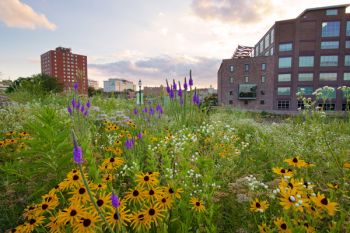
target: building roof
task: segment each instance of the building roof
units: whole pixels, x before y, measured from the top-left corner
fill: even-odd
[[[337,5],[327,6],[312,8],[305,9],[298,17],[298,18],[302,16],[304,14],[309,11],[314,11],[328,9],[344,8],[345,8],[350,6],[350,4],[340,4],[342,5]]]
[[[235,51],[232,57],[233,58],[245,58],[250,57],[252,56],[252,52],[254,48],[255,47],[244,46],[238,45],[238,46]]]

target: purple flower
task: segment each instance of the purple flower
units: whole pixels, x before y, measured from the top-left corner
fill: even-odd
[[[171,88],[169,95],[169,96],[171,100],[174,99],[174,92]]]
[[[83,155],[81,147],[77,145],[74,145],[73,153],[73,157],[76,164],[82,164],[84,162],[83,157]]]
[[[192,73],[190,69],[190,73],[189,86],[192,87],[193,85]]]
[[[134,139],[130,139],[132,140],[126,140],[125,145],[127,149],[132,149],[133,145],[134,147],[134,141],[135,143]]]
[[[82,103],[80,110],[83,114],[83,111],[84,113],[85,107]]]
[[[142,111],[143,113],[147,113],[148,111],[147,107],[145,107]]]
[[[175,80],[173,80],[173,90],[177,90],[177,86],[176,85]]]
[[[149,114],[153,116],[155,112],[153,107],[150,107],[149,112]]]
[[[171,89],[170,89],[167,78],[166,80],[166,84],[167,84],[166,90],[169,95]]]
[[[114,208],[118,208],[120,205],[120,201],[117,195],[113,194],[115,193],[113,191],[111,198],[112,205]]]
[[[91,104],[89,99],[87,103],[86,102],[86,107],[89,108],[91,107]]]
[[[184,105],[184,101],[183,98],[180,98],[180,104],[181,106]]]
[[[181,86],[178,90],[178,96],[181,97],[182,97],[182,91]]]
[[[78,83],[74,83],[74,90],[77,91],[78,89]]]
[[[139,132],[137,135],[138,140],[139,139],[142,139],[142,132]]]
[[[67,112],[68,111],[70,115],[72,115],[72,111],[73,112],[71,107],[69,105],[67,108]]]
[[[89,113],[87,109],[84,113],[84,116],[88,116]]]
[[[185,91],[187,91],[188,87],[186,79],[186,76],[185,78],[184,85],[183,86]]]
[[[77,110],[78,109],[79,111],[80,107],[80,102],[78,101],[75,106]]]
[[[199,96],[196,91],[196,90],[195,88],[195,92],[192,99],[192,102],[197,105],[200,105],[200,100]]]
[[[136,108],[135,107],[133,111],[134,115],[138,115],[138,109]]]
[[[160,113],[161,115],[163,112],[163,110],[161,105],[159,103],[156,107],[156,111]]]

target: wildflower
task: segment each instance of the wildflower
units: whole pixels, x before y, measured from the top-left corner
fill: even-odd
[[[90,201],[87,189],[83,186],[80,186],[68,194],[70,194],[73,196],[69,199],[72,203],[76,203],[78,204],[87,202],[89,199]]]
[[[287,233],[291,233],[293,231],[289,230],[287,223],[281,218],[277,218],[274,222],[275,224],[278,228],[279,232]]]
[[[303,212],[303,206],[307,204],[307,200],[301,198],[301,195],[295,190],[289,190],[285,191],[281,189],[281,193],[280,191],[281,197],[279,198],[280,200],[280,204],[285,210],[292,208],[297,210],[298,211]]]
[[[84,113],[85,107],[82,103],[80,110],[83,114]]]
[[[279,175],[283,175],[285,177],[292,177],[294,174],[292,169],[286,169],[278,167],[273,167],[272,169],[274,173],[278,174]]]
[[[124,204],[122,202],[118,209],[116,209],[108,214],[106,218],[109,224],[111,225],[112,229],[119,229],[120,231],[121,226],[127,226],[127,223],[130,222],[131,215],[127,213],[130,211],[128,210],[126,210],[126,208]]]
[[[148,230],[145,230],[150,228],[150,223],[148,217],[147,219],[143,211],[141,211],[132,215],[131,220],[131,225],[133,229],[138,231],[142,230],[143,232],[147,231]]]
[[[73,108],[75,108],[76,102],[75,98],[73,96],[71,103]]]
[[[28,219],[28,223],[27,221],[23,226],[22,230],[24,231],[22,232],[30,232],[34,231],[35,228],[42,225],[44,222],[45,217],[43,216],[36,216],[38,217],[33,217]]]
[[[143,211],[145,215],[149,222],[150,223],[155,223],[156,226],[158,226],[158,222],[163,218],[164,218],[164,215],[161,213],[165,210],[160,209],[158,204],[154,204],[156,205],[152,205],[149,207],[144,209]]]
[[[90,113],[86,110],[84,113],[84,115],[86,118],[89,114]]]
[[[113,193],[111,197],[112,206],[115,208],[118,208],[120,206],[120,202],[118,196]]]
[[[173,200],[172,199],[171,197],[164,195],[162,196],[161,196],[157,198],[157,202],[159,203],[159,207],[161,207],[163,209],[170,209],[172,205]]]
[[[349,162],[345,162],[343,165],[343,168],[346,169],[350,169],[350,163]]]
[[[308,166],[307,165],[305,161],[300,159],[298,158],[300,157],[294,157],[294,158],[283,160],[291,166],[294,166],[299,168],[304,167]]]
[[[149,112],[150,115],[153,116],[155,112],[153,107],[150,107]]]
[[[254,212],[264,212],[269,206],[268,202],[266,201],[259,201],[259,199],[257,198],[251,203],[251,207],[250,210]]]
[[[184,82],[183,87],[186,92],[188,88],[188,87],[186,79],[186,76]]]
[[[177,90],[177,88],[175,80],[173,78],[173,87],[172,85],[173,90]]]
[[[134,108],[133,113],[135,114],[133,115],[138,115],[138,109]]]
[[[139,140],[142,139],[142,132],[139,132],[137,135],[137,137]]]
[[[48,227],[50,230],[50,232],[62,232],[62,230],[60,226],[62,225],[60,224],[59,224],[58,220],[58,216],[53,216],[49,217],[50,222],[45,226]]]
[[[180,81],[179,83],[178,96],[181,97],[183,96],[183,93],[181,88]]]
[[[70,115],[72,115],[72,111],[73,112],[71,107],[69,106],[68,105],[67,110]]]
[[[167,85],[166,90],[169,95],[170,93],[171,88],[169,87],[168,80],[166,78],[166,83]]]
[[[332,183],[327,183],[327,186],[332,189],[339,189],[339,184],[338,184],[334,182]]]
[[[83,157],[82,148],[75,143],[73,151],[74,159],[75,163],[78,164],[82,164],[84,162]]]
[[[259,232],[262,233],[266,233],[271,231],[270,228],[265,224],[267,223],[262,223],[262,224],[258,226]]]
[[[130,200],[130,202],[138,203],[142,203],[144,200],[144,190],[139,188],[134,188],[136,189],[130,189],[129,192],[126,193],[125,197],[124,197],[126,201],[129,200]]]
[[[205,211],[205,207],[202,201],[197,198],[193,197],[190,200],[190,204],[192,204],[192,209],[193,209],[198,212],[202,212]]]
[[[91,233],[95,233],[96,231],[95,226],[96,228],[96,224],[99,220],[99,217],[94,213],[90,213],[86,212],[88,213],[84,213],[83,217],[80,220],[76,225],[75,223],[73,228],[75,233],[76,232]]]
[[[7,136],[11,136],[16,134],[16,131],[12,131],[14,130],[7,132],[4,134]]]
[[[192,73],[190,69],[190,75],[189,84],[190,88],[193,86]]]
[[[138,175],[137,174],[136,181],[140,187],[145,187],[145,186],[149,187],[153,187],[157,185],[159,182],[159,181],[155,176],[155,175],[147,173],[142,173]]]
[[[169,96],[172,101],[174,98],[174,93],[172,89],[171,89],[169,93]]]
[[[83,214],[87,212],[87,208],[83,208],[79,205],[75,203],[72,203],[69,207],[58,213],[58,221],[59,223],[64,224],[71,223],[72,225],[79,222],[83,215]]]
[[[334,215],[336,210],[337,210],[337,203],[335,202],[331,202],[326,198],[324,194],[322,194],[318,193],[316,196],[312,196],[310,199],[312,200],[315,205],[327,211],[329,215],[333,216]]]
[[[162,189],[158,187],[153,187],[155,188],[151,188],[147,190],[145,190],[143,194],[146,199],[153,201],[156,199],[158,199],[164,195],[162,194],[164,194]]]
[[[86,107],[89,108],[91,107],[91,103],[89,99],[86,104]]]
[[[77,91],[78,89],[78,83],[74,83],[74,90]]]
[[[134,145],[134,139],[130,139],[132,140],[126,140],[125,145],[127,149],[132,149]]]
[[[143,113],[147,113],[148,111],[147,107],[145,107],[142,111]]]
[[[172,198],[173,199],[179,199],[181,198],[181,194],[183,191],[184,190],[180,188],[174,189],[173,187],[169,186],[165,187],[164,187],[163,191],[165,194],[166,195]]]

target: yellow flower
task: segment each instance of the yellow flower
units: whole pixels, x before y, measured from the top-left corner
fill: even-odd
[[[291,166],[294,166],[299,168],[308,166],[304,160],[299,159],[298,155],[297,157],[295,157],[288,159],[287,159],[283,161],[287,163]]]
[[[31,232],[35,230],[35,228],[42,225],[44,221],[45,217],[44,216],[40,216],[34,217],[34,216],[30,218],[29,217],[28,222],[27,222],[23,224],[23,229],[22,227],[23,232]]]
[[[157,202],[158,202],[160,207],[163,209],[170,209],[172,206],[173,199],[170,197],[166,195],[165,195],[163,196],[162,196],[158,198],[157,197]]]
[[[288,210],[288,209],[292,208],[298,211],[303,212],[303,207],[308,205],[308,200],[301,197],[303,196],[299,193],[298,193],[296,189],[292,190],[293,189],[289,189],[285,191],[281,189],[280,195],[282,196],[278,199],[280,200],[280,204],[284,209]]]
[[[15,135],[16,133],[17,132],[13,130],[13,131],[6,132],[5,135],[8,136]]]
[[[38,208],[42,210],[42,213],[48,211],[50,211],[54,209],[59,205],[59,201],[57,196],[55,195],[57,194],[47,194],[43,196],[42,195],[43,201],[42,203],[38,205]]]
[[[193,197],[190,200],[190,204],[192,204],[192,209],[193,209],[198,212],[202,212],[205,211],[205,207],[202,201],[197,198]]]
[[[287,223],[281,218],[277,218],[274,222],[277,227],[279,232],[287,233],[291,233],[292,232],[288,227]]]
[[[334,182],[332,183],[327,183],[327,186],[332,189],[339,189],[339,184],[338,184]]]
[[[112,206],[111,199],[111,194],[106,193],[104,194],[98,196],[100,197],[96,198],[96,202],[97,206],[101,209],[107,210],[107,209],[111,210],[115,207]],[[93,212],[95,209],[95,208],[91,202],[91,204],[90,208]]]
[[[147,218],[150,224],[151,223],[155,223],[155,224],[157,227],[159,223],[164,217],[164,213],[163,215],[164,210],[160,209],[158,204],[154,204],[156,205],[151,205],[151,206],[147,208],[147,206],[143,211],[145,215],[145,218]]]
[[[174,189],[176,188],[169,186],[163,188],[163,192],[166,193],[164,194],[172,198],[173,199],[181,199],[181,194],[183,191],[183,189],[182,188],[178,188]]]
[[[276,167],[272,168],[272,169],[275,174],[282,175],[285,177],[292,177],[294,174],[292,169],[286,169],[278,167]]]
[[[130,189],[129,192],[126,193],[125,197],[124,197],[126,201],[129,200],[134,203],[143,203],[144,199],[144,189],[140,189],[136,187],[135,189]]]
[[[0,147],[4,147],[6,145],[5,141],[1,140],[0,141]]]
[[[159,182],[159,181],[153,173],[142,173],[138,175],[137,174],[136,181],[140,187],[152,187],[156,186]]]
[[[107,186],[105,183],[100,183],[98,184],[92,183],[90,184],[91,190],[98,192],[98,191],[102,191],[106,190]]]
[[[346,169],[350,169],[350,163],[349,162],[345,162],[343,165],[343,168]]]
[[[131,218],[131,225],[133,229],[138,231],[147,232],[147,228],[148,230],[150,227],[150,223],[148,217],[147,219],[143,211],[140,212],[134,213]]]
[[[332,216],[336,214],[335,213],[337,210],[337,205],[339,205],[335,202],[332,202],[327,199],[324,194],[322,194],[318,193],[316,196],[312,196],[310,199],[312,200],[315,205],[327,211],[328,214]]]
[[[163,196],[163,194],[164,194],[162,189],[158,187],[154,187],[144,191],[143,194],[143,195],[146,199],[150,201],[154,201],[154,200],[159,198]]]
[[[87,209],[86,208],[82,208],[80,205],[72,203],[69,207],[58,213],[58,221],[60,224],[64,224],[71,223],[72,227],[75,223],[78,223],[83,216],[87,211]]]
[[[71,192],[68,193],[73,196],[72,197],[68,199],[73,203],[73,202],[76,203],[83,204],[89,200],[90,200],[87,189],[83,186],[81,186],[75,189]]]
[[[58,233],[65,232],[61,229],[61,225],[58,221],[58,216],[53,216],[49,217],[50,222],[46,225],[47,229],[48,227],[50,231],[52,233]]]
[[[266,201],[259,201],[259,199],[257,198],[251,203],[251,207],[250,210],[254,212],[264,212],[269,206],[268,202]]]
[[[262,224],[258,226],[259,231],[260,233],[264,233],[271,232],[271,229],[265,224],[267,223],[262,223]]]
[[[29,136],[29,133],[28,133],[24,131],[22,132],[20,132],[19,135],[20,137],[24,137]]]
[[[73,228],[74,232],[79,233],[95,233],[96,231],[96,224],[99,220],[99,217],[95,214],[90,213],[86,212],[87,213],[84,213],[79,222],[73,225]]]
[[[120,203],[121,203],[119,207],[117,209],[113,209],[113,211],[110,211],[107,216],[106,219],[113,229],[117,229],[120,230],[122,226],[127,226],[127,222],[128,224],[131,220],[131,216],[128,212],[130,211],[128,210],[127,210],[123,200],[121,200]]]

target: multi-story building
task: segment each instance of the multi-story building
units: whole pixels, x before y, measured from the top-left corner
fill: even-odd
[[[57,47],[55,50],[51,50],[41,55],[41,69],[42,73],[58,78],[58,80],[63,86],[65,91],[72,90],[74,86],[74,83],[78,83],[78,89],[79,93],[87,94],[88,86],[87,61],[87,57],[83,55],[75,54],[72,53],[70,48]]]
[[[350,4],[341,5],[308,9],[302,12],[297,18],[288,20],[278,21],[270,28],[254,47],[247,47],[239,46],[231,59],[224,59],[218,71],[218,96],[220,104],[229,105],[250,109],[262,110],[295,111],[304,105],[297,98],[296,92],[303,92],[306,97],[313,97],[312,93],[319,87],[328,86],[336,88],[326,104],[326,110],[345,110],[345,100],[341,92],[337,87],[345,85],[350,87],[350,14],[346,12]]]
[[[133,82],[123,79],[118,79],[114,78],[116,79],[110,79],[106,81],[104,81],[103,90],[105,92],[123,92],[127,90],[130,90],[135,91],[135,86],[133,83]]]
[[[143,89],[143,94],[144,92],[145,97],[158,97],[162,95],[164,95],[164,93],[166,93],[165,87],[162,85],[159,87],[149,87],[145,86]]]
[[[88,87],[91,87],[95,89],[95,90],[99,89],[99,86],[98,81],[90,79],[88,79]]]

